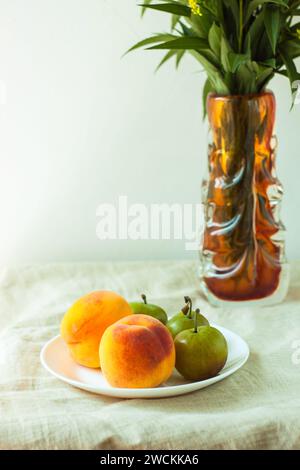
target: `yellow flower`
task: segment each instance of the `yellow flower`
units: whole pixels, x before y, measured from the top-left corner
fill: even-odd
[[[195,15],[202,16],[202,13],[200,7],[197,2],[197,0],[187,0],[189,1],[189,5],[191,9],[193,14]]]

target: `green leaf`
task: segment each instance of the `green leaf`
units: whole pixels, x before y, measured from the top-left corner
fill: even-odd
[[[269,40],[274,54],[276,53],[276,49],[277,41],[279,36],[280,28],[280,12],[278,8],[273,6],[274,5],[267,5],[264,12],[264,22]]]
[[[253,59],[259,62],[261,62],[271,59],[269,58],[274,58],[274,56],[268,36],[266,30],[265,30],[258,44],[257,43],[257,47],[255,55]]]
[[[233,52],[229,52],[228,56],[229,70],[231,73],[235,73],[240,66],[248,62],[250,58],[250,56],[246,54],[237,54]]]
[[[184,50],[180,50],[177,52],[176,61],[176,68],[177,70],[183,57],[186,51]]]
[[[216,13],[216,15],[218,19],[219,23],[223,25],[224,23],[224,12],[223,8],[224,6],[222,2],[217,0],[215,3]]]
[[[297,70],[296,66],[293,60],[290,56],[286,49],[282,46],[280,48],[280,55],[286,68],[289,80],[290,80],[291,87],[293,88],[293,83],[299,79],[300,75]]]
[[[241,94],[251,94],[256,92],[256,73],[252,70],[248,64],[244,64],[239,67],[239,68],[236,73],[236,79],[238,87],[238,92]]]
[[[250,58],[252,54],[251,43],[251,38],[250,34],[247,34],[244,40],[243,49],[244,53]]]
[[[260,72],[257,77],[257,87],[259,92],[263,90],[268,82],[272,79],[274,75],[274,71],[273,68],[266,68]]]
[[[227,86],[230,91],[230,94],[235,94],[235,76],[234,74],[230,72],[226,72],[224,76],[224,81],[225,81]]]
[[[231,65],[229,59],[229,53],[232,52],[233,52],[225,38],[222,35],[221,42],[221,63],[226,73],[227,72],[231,72]]]
[[[139,6],[143,8],[148,8],[156,10],[173,14],[181,16],[190,17],[191,15],[191,9],[188,7],[183,5],[172,3],[164,3],[162,4],[158,4],[154,5],[148,4],[140,4]]]
[[[209,94],[215,92],[215,91],[209,79],[207,79],[203,88],[202,102],[203,104],[203,119],[205,119],[207,112],[207,99]]]
[[[287,70],[278,70],[276,73],[285,77],[288,78],[288,75]]]
[[[220,57],[221,51],[221,38],[222,34],[221,32],[221,28],[215,24],[214,22],[209,31],[208,38],[209,45],[212,50],[217,56],[218,57]]]
[[[212,50],[208,48],[205,48],[201,49],[201,54],[218,69],[220,64],[219,61],[219,57],[214,54],[214,52],[210,51]]]
[[[147,6],[154,0],[144,0],[144,6],[142,8],[141,12],[141,16],[143,17],[146,11],[146,6]]]
[[[221,39],[221,62],[224,69],[226,73],[234,74],[241,65],[247,63],[250,59],[250,54],[239,54],[234,52],[226,39],[223,36]]]
[[[177,39],[165,42],[149,48],[147,48],[152,50],[163,49],[182,49],[187,50],[191,49],[198,50],[209,47],[206,41],[200,38],[194,37],[183,37]]]
[[[175,38],[177,37],[171,34],[157,34],[157,35],[150,37],[140,41],[133,46],[128,50],[125,53],[125,55],[130,52],[137,49],[148,45],[151,44],[169,40],[173,38]]]
[[[236,24],[240,23],[239,22],[239,5],[238,0],[223,0],[227,8],[230,8],[234,17]]]
[[[282,46],[279,50],[280,50],[280,55],[283,61],[286,68],[287,75],[289,79],[290,83],[292,96],[296,96],[294,94],[295,85],[300,79],[300,73],[298,73],[296,66],[294,62],[286,51]],[[294,99],[292,102],[291,108],[293,108],[294,103]]]
[[[260,5],[270,3],[268,4],[272,3],[275,4],[288,8],[288,0],[252,0],[251,2],[250,0],[246,13],[246,22],[250,19],[252,14]]]
[[[271,59],[267,59],[263,61],[260,62],[261,65],[273,68],[274,70],[276,67],[276,59],[272,58]]]
[[[203,66],[208,75],[210,81],[215,90],[218,94],[227,95],[231,92],[230,91],[219,69],[213,64],[204,56],[202,52],[197,51],[193,50],[189,50],[190,54]]]
[[[171,22],[171,30],[173,31],[179,22],[180,20],[180,16],[178,15],[172,15]]]
[[[210,14],[204,14],[201,17],[197,15],[191,15],[191,18],[186,18],[186,20],[191,26],[195,32],[199,37],[207,39],[208,37],[209,31],[214,21],[214,17]]]
[[[179,23],[182,30],[182,34],[183,36],[192,37],[198,37],[196,33],[194,32],[193,28],[189,27],[183,22],[180,20],[179,19]]]
[[[249,29],[248,34],[250,36],[251,44],[251,51],[253,52],[254,56],[258,46],[258,45],[263,35],[265,30],[264,19],[264,13],[262,10],[262,12],[258,14],[251,25]]]
[[[293,39],[284,42],[280,44],[280,47],[284,49],[287,55],[289,55],[292,59],[300,56],[300,41],[297,39]]]
[[[160,69],[163,64],[164,64],[174,56],[178,55],[176,50],[171,50],[167,52],[167,53],[160,62],[156,68],[156,72]]]

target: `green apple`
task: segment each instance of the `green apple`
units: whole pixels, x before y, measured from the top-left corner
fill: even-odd
[[[180,312],[176,314],[168,321],[167,326],[173,338],[174,338],[182,331],[193,328],[194,324],[194,319],[196,312],[192,310],[192,303],[191,298],[187,296],[183,298],[185,299],[186,304]],[[209,325],[208,320],[204,316],[199,313],[197,313],[198,318],[197,319],[198,325]]]
[[[176,351],[176,370],[188,380],[204,380],[215,376],[224,368],[228,355],[228,348],[226,340],[222,333],[212,326],[198,326],[197,321],[197,316],[196,314],[194,328],[183,331],[177,335],[174,342]]]
[[[133,314],[141,314],[150,316],[155,318],[165,324],[167,323],[168,319],[166,312],[159,306],[152,304],[148,304],[147,301],[146,295],[142,294],[141,297],[143,301],[144,302],[134,302],[130,303],[131,309],[132,307]]]

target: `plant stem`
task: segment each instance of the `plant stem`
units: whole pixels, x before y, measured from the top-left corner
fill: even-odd
[[[240,3],[239,12],[239,52],[241,53],[242,51],[243,39],[244,13],[244,5],[243,0],[240,0],[239,3]]]
[[[184,298],[185,302],[189,305],[189,309],[188,318],[191,319],[192,317],[192,301],[190,297],[186,296]]]
[[[145,306],[147,303],[147,299],[145,294],[142,294],[141,297],[144,302]]]
[[[194,333],[198,333],[198,315],[200,314],[200,310],[198,309],[197,308],[195,312],[194,323]]]

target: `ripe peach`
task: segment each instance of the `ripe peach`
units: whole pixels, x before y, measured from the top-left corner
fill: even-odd
[[[169,378],[174,368],[175,362],[175,349],[173,339],[167,328],[158,320],[152,317],[141,314],[135,314],[122,319],[109,327],[103,335],[100,344],[100,352],[102,371],[108,382],[113,386],[121,388],[150,388],[158,386]]]
[[[100,368],[99,351],[99,345],[102,336],[107,327],[124,317],[129,315],[133,312],[126,300],[116,293],[108,291],[96,291],[82,297],[68,310],[63,319],[61,325],[61,335],[67,344],[72,356],[77,363],[92,368]]]

